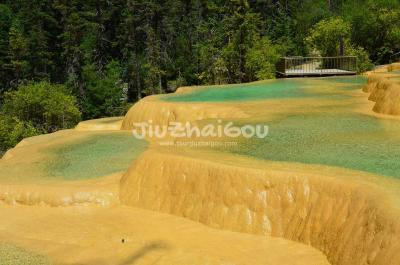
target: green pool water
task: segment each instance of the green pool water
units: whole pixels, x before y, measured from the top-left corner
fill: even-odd
[[[239,147],[230,151],[240,154],[273,161],[285,161],[335,166],[400,178],[400,137],[400,121],[382,120],[360,114],[350,113],[331,114],[326,113],[293,115],[284,116],[277,119],[265,122],[269,127],[269,135],[264,139],[253,138],[242,142]]]
[[[330,82],[340,84],[346,84],[343,86],[338,87],[338,89],[357,89],[361,86],[367,83],[367,78],[363,76],[343,76],[341,77],[333,77],[317,78],[315,79],[325,82]]]
[[[342,88],[353,88],[357,85],[365,83],[366,79],[358,76],[356,77],[337,77],[305,79],[296,78],[292,79],[281,79],[262,82],[234,85],[228,85],[220,87],[203,87],[196,89],[191,93],[179,94],[173,94],[165,95],[162,99],[169,102],[218,102],[241,101],[273,99],[290,98],[325,97],[343,97],[343,95],[337,95],[327,94],[322,91],[319,93],[307,91],[309,88],[313,86],[312,81],[318,82],[322,80],[344,84]]]
[[[328,106],[314,105],[300,113],[283,113],[273,118],[253,117],[269,126],[269,135],[264,139],[253,138],[241,141],[237,148],[220,149],[224,152],[230,152],[272,161],[284,161],[326,165],[364,171],[382,175],[400,178],[400,121],[388,119],[379,119],[372,116],[355,113],[351,102],[344,106],[339,95],[343,95],[342,91],[360,89],[367,80],[362,77],[354,76],[350,77],[316,78],[275,80],[264,84],[243,85],[212,89],[212,88],[203,89],[177,97],[167,98],[171,101],[233,101],[247,99],[273,98],[278,99],[286,99],[302,97],[313,97],[316,101],[329,97],[337,100],[337,104],[331,102]],[[320,89],[312,89],[327,85],[336,87],[329,94],[319,93]],[[352,97],[352,93],[343,93],[348,97]]]
[[[126,171],[129,167],[134,159],[140,155],[147,147],[147,142],[135,139],[129,132],[114,132],[112,133],[100,133],[86,136],[78,141],[55,148],[51,150],[53,159],[46,162],[48,172],[50,176],[59,177],[69,180],[73,180],[93,178],[103,176],[122,171]]]

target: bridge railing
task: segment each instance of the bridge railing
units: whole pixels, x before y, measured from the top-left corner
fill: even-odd
[[[349,74],[356,73],[357,69],[357,65],[356,64],[357,60],[355,56],[339,56],[337,57],[284,57],[277,63],[276,68],[278,74],[287,75],[314,75],[345,74]]]

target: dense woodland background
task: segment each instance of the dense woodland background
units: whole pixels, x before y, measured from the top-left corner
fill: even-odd
[[[234,83],[273,78],[277,59],[284,55],[338,55],[340,42],[345,45],[345,55],[356,55],[359,59],[359,71],[371,68],[373,64],[384,64],[390,60],[390,56],[400,51],[400,1],[396,0],[156,0],[0,0],[0,152],[14,145],[23,137],[70,127],[80,120],[123,114],[130,103],[150,94],[169,92],[183,85]]]

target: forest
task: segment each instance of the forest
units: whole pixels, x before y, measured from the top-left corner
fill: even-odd
[[[344,54],[357,56],[359,73],[390,61],[393,55],[400,52],[400,2],[396,0],[128,0],[0,0],[0,154],[25,137],[72,127],[80,120],[123,115],[131,104],[147,95],[172,92],[179,86],[236,83],[275,78],[275,64],[281,56],[334,56],[339,54],[339,46],[344,45]]]

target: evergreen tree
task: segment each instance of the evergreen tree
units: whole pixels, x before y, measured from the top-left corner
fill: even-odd
[[[276,1],[264,0],[257,1],[249,0],[112,0],[3,0],[0,6],[0,101],[4,91],[15,89],[19,83],[45,80],[65,84],[77,97],[83,111],[95,116],[104,114],[85,110],[86,99],[92,97],[93,89],[92,82],[87,76],[101,80],[107,75],[110,62],[119,62],[121,84],[127,85],[129,101],[135,101],[149,94],[170,92],[181,85],[233,83],[250,81],[274,76],[273,58],[283,55],[310,55],[310,43],[324,54],[337,54],[337,38],[342,38],[350,52],[364,59],[369,54],[374,62],[387,63],[391,55],[400,51],[400,3],[396,0],[280,0]],[[328,38],[319,38],[313,29],[317,25],[321,25],[322,21],[331,21],[330,29],[346,24],[346,36],[337,36],[333,32],[323,33]],[[335,45],[326,50],[318,46],[330,44],[332,38]],[[309,40],[313,35],[314,41]]]

